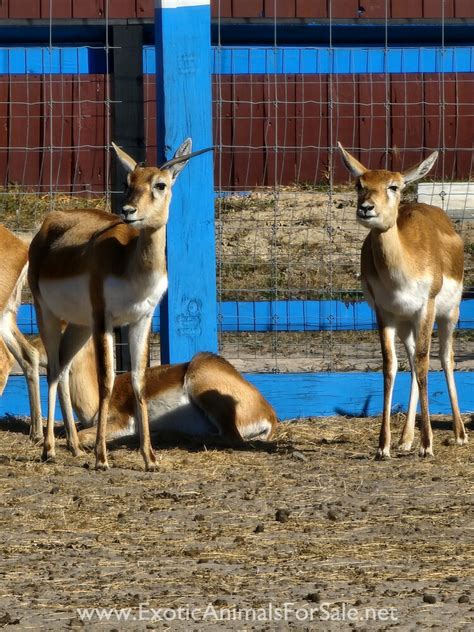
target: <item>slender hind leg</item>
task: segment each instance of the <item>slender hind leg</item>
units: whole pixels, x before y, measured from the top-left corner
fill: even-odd
[[[113,340],[112,331],[107,331],[105,327],[105,317],[99,314],[94,325],[94,333],[93,333],[96,356],[99,393],[99,406],[97,431],[95,452],[96,456],[96,463],[95,468],[98,470],[106,470],[110,467],[107,460],[106,439],[106,430],[110,399],[112,392],[115,374],[114,366],[113,345]]]
[[[137,322],[130,325],[129,330],[129,341],[131,361],[131,374],[132,386],[135,397],[135,416],[140,438],[140,448],[145,464],[146,471],[153,471],[157,468],[156,457],[151,446],[149,428],[147,404],[145,396],[145,372],[147,360],[147,349],[148,338],[151,324],[152,312],[142,318]]]
[[[440,359],[445,374],[452,411],[453,417],[453,428],[456,444],[461,445],[468,443],[468,438],[461,416],[458,403],[457,392],[454,377],[454,366],[453,335],[458,317],[459,309],[457,308],[450,319],[440,319],[437,321],[438,325],[438,329],[440,353]]]
[[[84,454],[80,448],[78,436],[73,414],[69,385],[69,374],[71,365],[74,358],[79,351],[91,336],[91,332],[90,328],[71,324],[68,324],[62,336],[59,353],[61,372],[61,376],[58,387],[59,395],[66,433],[68,448],[75,457]]]
[[[15,320],[12,316],[9,320],[8,332],[4,332],[4,340],[8,349],[20,366],[26,379],[29,399],[31,424],[30,429],[30,438],[37,443],[43,439],[43,433],[40,398],[39,383],[39,353],[36,348],[31,345],[18,328]]]
[[[433,298],[428,302],[425,313],[421,314],[418,325],[416,351],[416,374],[420,397],[421,413],[421,439],[419,451],[419,457],[433,456],[433,438],[429,414],[428,383],[429,356],[431,340],[431,336],[433,329],[435,308]]]
[[[415,354],[416,350],[415,331],[410,323],[402,323],[398,329],[398,333],[404,345],[410,365],[411,373],[411,381],[409,402],[407,414],[406,418],[399,441],[398,446],[402,451],[410,451],[413,443],[414,437],[416,413],[419,395],[419,391],[416,378],[415,365]]]
[[[3,392],[8,379],[9,375],[14,363],[14,358],[8,350],[3,339],[0,334],[0,397]]]
[[[46,351],[48,362],[47,368],[48,388],[48,414],[46,431],[43,446],[42,459],[47,460],[55,457],[54,419],[57,390],[61,371],[60,370],[59,351],[61,339],[61,322],[47,307],[43,307],[36,301],[36,309],[39,329]]]
[[[379,445],[376,456],[377,459],[390,458],[391,433],[390,429],[392,398],[395,379],[397,371],[397,362],[395,346],[395,327],[390,323],[386,321],[386,316],[377,311],[377,319],[383,359],[384,393],[384,397],[382,423],[379,438]]]

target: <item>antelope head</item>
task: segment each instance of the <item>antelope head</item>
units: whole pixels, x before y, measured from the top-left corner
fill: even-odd
[[[369,170],[348,152],[338,143],[344,164],[348,170],[356,180],[357,202],[357,221],[365,227],[383,232],[392,227],[397,221],[401,192],[407,184],[424,177],[430,170],[436,161],[438,154],[436,150],[429,157],[417,165],[403,172],[393,172],[385,170]]]
[[[171,190],[179,174],[191,158],[211,150],[210,148],[191,153],[192,142],[189,137],[180,146],[171,160],[167,161],[159,167],[141,166],[123,150],[113,143],[112,145],[120,162],[127,172],[127,177],[125,193],[125,199],[120,216],[124,222],[138,229],[146,227],[159,228],[166,225],[168,219]]]

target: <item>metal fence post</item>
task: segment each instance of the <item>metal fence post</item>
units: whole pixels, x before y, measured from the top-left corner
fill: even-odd
[[[141,25],[115,25],[111,28],[112,38],[112,88],[113,94],[112,121],[112,140],[130,154],[138,162],[144,161],[145,157],[144,94],[143,85],[143,29]],[[123,326],[115,329],[116,349],[116,367],[119,372],[131,370],[131,364],[128,343],[128,326]],[[113,212],[119,213],[123,202],[123,183],[125,179],[123,168],[113,156],[112,171],[112,194],[111,199]]]
[[[213,159],[212,153],[207,153],[190,161],[178,179],[174,188],[167,233],[167,254],[169,289],[161,308],[161,358],[163,363],[184,361],[200,350],[217,351],[217,315],[214,216]],[[194,151],[212,145],[212,118],[210,8],[209,0],[155,0],[155,36],[156,56],[158,161],[169,158],[186,137],[192,137]]]

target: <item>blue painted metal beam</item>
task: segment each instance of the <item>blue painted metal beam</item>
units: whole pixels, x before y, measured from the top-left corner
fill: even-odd
[[[310,301],[296,300],[294,301],[236,301],[222,302],[217,304],[219,327],[221,331],[229,332],[304,331],[364,331],[376,329],[374,314],[367,302],[361,301],[348,302],[339,300]],[[18,323],[21,331],[27,335],[37,334],[38,330],[34,308],[29,304],[22,304],[18,313]],[[458,329],[474,330],[474,298],[465,298],[461,303]],[[156,333],[160,332],[160,315],[158,309],[153,317],[152,331]]]
[[[392,47],[387,50],[379,46],[344,46],[331,49],[325,47],[279,46],[278,48],[246,45],[214,47],[212,51],[212,74],[219,74],[370,74],[387,72],[391,74],[410,73],[431,73],[474,72],[474,46],[454,46],[430,46]],[[51,51],[48,47],[22,47],[0,49],[0,74],[104,74],[106,70],[105,48],[100,47],[53,47]],[[144,46],[143,51],[144,74],[156,74],[155,46]]]
[[[380,372],[366,373],[291,373],[273,374],[251,373],[245,375],[263,394],[274,406],[280,421],[302,417],[339,415],[364,417],[381,414],[383,406],[383,379]],[[29,408],[26,384],[23,376],[11,376],[0,399],[0,417],[6,414],[29,416]],[[443,372],[429,372],[429,390],[430,410],[432,414],[450,414],[450,405]],[[465,413],[474,412],[474,376],[472,372],[456,372],[455,377],[459,398],[461,411]],[[405,372],[398,372],[393,399],[393,412],[406,411],[409,396],[410,374]],[[41,395],[42,409],[46,411],[47,393],[46,379],[41,377]],[[56,410],[56,419],[61,419],[59,406]]]
[[[174,190],[167,230],[167,254],[169,289],[161,307],[161,354],[163,363],[189,360],[197,351],[217,351],[217,305],[214,215],[213,152],[192,159],[178,178]],[[185,4],[172,0],[156,0],[155,23],[157,94],[157,135],[158,161],[171,158],[174,151],[188,136],[192,138],[194,151],[212,146],[212,100],[211,77],[210,10],[209,0],[186,0]]]

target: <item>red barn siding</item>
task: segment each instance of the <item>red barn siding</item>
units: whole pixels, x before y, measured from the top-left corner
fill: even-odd
[[[276,0],[242,0],[211,0],[212,16],[243,18],[255,17],[300,18],[358,18],[362,20],[385,17],[386,7],[385,0],[365,0],[361,3],[357,0]],[[52,18],[105,18],[108,1],[108,15],[112,18],[151,18],[154,12],[154,0],[53,0]],[[435,18],[442,16],[442,0],[389,0],[387,17],[400,18]],[[50,18],[50,0],[5,0],[0,6],[0,17],[21,18]],[[454,17],[463,18],[474,18],[474,2],[470,0],[445,0],[444,14],[446,18]],[[363,7],[364,11],[359,13],[359,6]]]
[[[216,164],[221,164],[221,172],[216,168],[216,184],[222,188],[250,189],[256,186],[290,185],[295,182],[304,183],[326,182],[329,176],[330,161],[329,146],[339,140],[358,155],[370,168],[384,168],[386,159],[385,146],[389,146],[388,167],[404,168],[424,157],[427,150],[443,146],[442,126],[447,151],[433,173],[439,178],[444,173],[446,177],[464,179],[472,176],[470,141],[474,124],[473,82],[472,75],[445,75],[443,80],[445,97],[444,122],[441,105],[441,83],[438,75],[393,75],[386,84],[386,76],[379,74],[356,78],[352,75],[338,75],[330,85],[328,76],[316,75],[283,76],[275,85],[273,77],[255,75],[250,84],[248,76],[226,77],[220,84],[223,103],[218,105],[217,81],[214,86],[215,146],[225,145],[220,159],[216,155]],[[334,181],[347,181],[347,175],[336,156],[332,164]],[[387,88],[390,106],[387,110]],[[457,76],[462,79],[462,85],[458,83]]]
[[[330,174],[330,158],[333,154],[333,177],[336,182],[347,181],[347,176],[338,159],[329,149],[338,139],[371,168],[385,167],[387,142],[390,150],[388,167],[402,168],[421,159],[427,150],[445,146],[446,150],[436,165],[435,176],[461,180],[472,177],[472,130],[474,126],[474,77],[470,74],[445,74],[441,83],[439,74],[393,75],[387,81],[385,75],[336,75],[330,84],[328,75],[241,75],[214,77],[214,143],[219,150],[215,156],[215,184],[224,189],[250,189],[254,187],[326,182]],[[51,84],[38,75],[12,75],[0,79],[0,186],[10,183],[48,192],[51,180],[55,191],[101,193],[106,189],[107,155],[105,148],[107,142],[106,81],[104,75],[82,76],[56,76]],[[148,164],[156,163],[156,113],[154,80],[145,76],[145,138]],[[53,155],[51,172],[50,143],[50,89],[53,97]],[[445,108],[441,108],[443,88]],[[387,110],[387,88],[390,105]]]
[[[359,18],[363,20],[388,17],[399,18],[434,18],[442,16],[442,0],[389,0],[386,7],[386,0],[365,0],[361,3],[357,0],[277,0],[276,6],[274,0],[220,0],[220,17],[265,17],[330,18]],[[474,3],[470,0],[445,0],[444,16],[448,18],[453,17],[474,17]],[[219,0],[211,0],[213,16],[218,16]],[[359,13],[360,5],[364,10]]]

